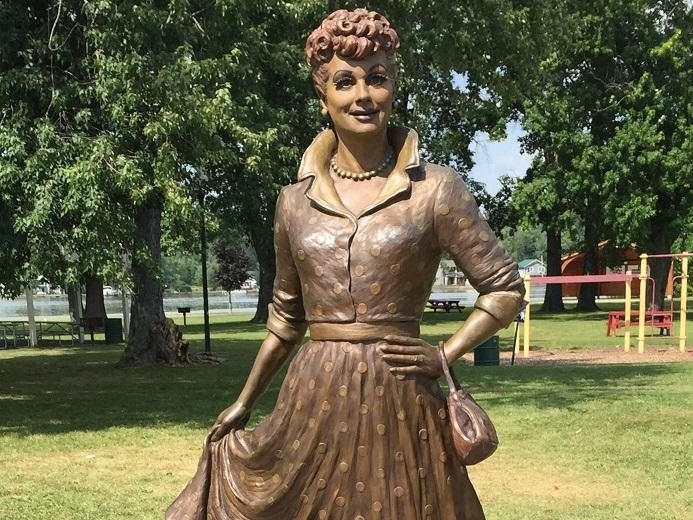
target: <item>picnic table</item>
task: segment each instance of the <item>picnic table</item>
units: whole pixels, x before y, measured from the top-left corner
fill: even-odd
[[[458,299],[429,299],[428,302],[427,307],[433,309],[435,313],[438,309],[442,309],[446,312],[450,312],[451,309],[457,309],[460,313],[464,307],[459,304],[460,300]]]
[[[52,321],[50,322],[36,322],[36,329],[37,339],[49,339],[53,341],[57,341],[59,345],[74,345],[76,338],[79,342],[79,328],[77,324],[70,322],[64,322]],[[6,348],[11,347],[16,347],[29,344],[29,329],[28,322],[23,320],[4,320],[0,322],[0,347]]]
[[[671,335],[671,330],[673,323],[673,315],[672,311],[661,310],[659,311],[646,311],[645,316],[645,325],[660,328],[660,335],[663,335],[666,331],[666,335]],[[607,336],[615,336],[617,328],[626,327],[625,318],[625,311],[610,311],[608,314],[607,329]],[[639,311],[631,311],[631,325],[637,325],[639,322]]]

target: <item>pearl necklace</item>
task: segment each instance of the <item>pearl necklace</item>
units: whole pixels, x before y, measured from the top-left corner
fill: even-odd
[[[336,155],[330,159],[330,168],[340,177],[357,181],[370,179],[383,171],[391,162],[394,156],[394,151],[390,147],[390,151],[383,161],[374,169],[364,172],[358,172],[358,173],[345,170],[336,165]]]

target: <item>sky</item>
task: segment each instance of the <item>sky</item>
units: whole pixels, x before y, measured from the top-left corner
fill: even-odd
[[[485,184],[488,192],[493,195],[500,189],[499,176],[508,175],[515,177],[523,177],[532,160],[531,155],[521,153],[518,138],[524,133],[519,123],[511,123],[507,129],[507,138],[501,141],[491,141],[487,133],[479,133],[470,145],[475,164],[470,173],[472,178]]]

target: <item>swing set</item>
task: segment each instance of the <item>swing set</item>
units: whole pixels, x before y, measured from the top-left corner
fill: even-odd
[[[693,257],[693,253],[685,253],[653,255],[641,254],[639,275],[634,275],[629,271],[623,274],[586,275],[572,276],[533,276],[526,275],[524,279],[527,298],[524,317],[522,340],[523,357],[529,357],[531,314],[531,303],[529,299],[531,284],[542,285],[572,283],[578,284],[585,283],[623,282],[625,289],[625,303],[623,312],[619,311],[609,318],[609,332],[619,326],[624,326],[625,330],[623,348],[625,353],[631,350],[631,322],[637,323],[637,345],[638,353],[644,353],[645,345],[645,329],[646,325],[660,328],[660,333],[666,329],[671,330],[672,319],[675,314],[672,301],[672,311],[646,311],[646,293],[648,279],[648,259],[655,258],[673,258],[681,261],[681,275],[676,277],[681,283],[679,339],[679,351],[684,353],[686,345],[686,326],[688,282],[688,259]],[[639,281],[639,304],[638,311],[634,313],[631,309],[632,305],[631,282],[636,276]],[[514,355],[519,354],[520,350],[520,338],[517,332],[521,322],[516,322],[516,329],[514,349]],[[618,322],[614,324],[611,320],[615,317],[619,319],[623,315],[623,323]]]

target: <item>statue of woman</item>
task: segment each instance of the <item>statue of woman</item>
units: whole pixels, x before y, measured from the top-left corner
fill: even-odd
[[[400,40],[386,18],[365,8],[331,13],[307,39],[306,51],[323,114],[330,119],[333,127],[320,133],[305,152],[295,184],[283,188],[278,200],[274,227],[277,268],[267,333],[239,399],[222,412],[209,433],[196,475],[167,511],[166,519],[265,520],[303,519],[479,520],[485,517],[474,490],[452,444],[445,399],[436,379],[443,372],[439,350],[419,337],[419,324],[443,251],[448,251],[480,294],[468,319],[444,344],[444,356],[449,364],[513,321],[522,300],[522,283],[515,265],[487,225],[460,175],[448,168],[420,161],[417,134],[411,129],[388,126],[397,79],[395,55]],[[310,338],[293,357],[274,409],[252,432],[243,429],[254,402],[309,328]]]

